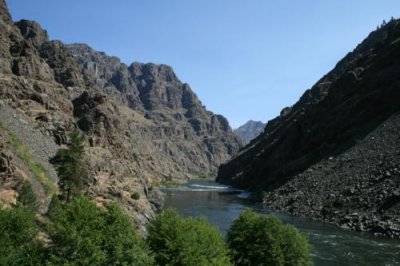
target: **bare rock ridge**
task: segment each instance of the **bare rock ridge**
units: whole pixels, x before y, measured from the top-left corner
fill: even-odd
[[[115,57],[110,57],[101,52],[96,52],[86,45],[82,44],[73,44],[66,46],[78,63],[81,72],[92,86],[97,87],[111,98],[118,105],[128,108],[145,122],[145,127],[139,123],[132,125],[130,132],[141,131],[146,133],[138,136],[139,140],[155,146],[154,153],[158,153],[163,157],[169,158],[174,161],[180,171],[163,171],[158,173],[167,178],[186,177],[180,175],[198,175],[205,176],[215,175],[218,166],[225,161],[238,150],[240,141],[233,133],[226,119],[222,116],[214,114],[203,107],[200,101],[188,85],[183,83],[179,80],[170,66],[164,65],[133,63],[128,67]],[[81,119],[78,123],[84,128],[89,124]],[[162,164],[161,157],[158,164]],[[138,126],[142,128],[133,129]]]
[[[296,104],[283,110],[280,116],[268,122],[264,132],[243,149],[230,161],[220,167],[217,181],[247,188],[268,191],[268,195],[265,199],[267,205],[277,209],[304,216],[312,217],[355,229],[400,237],[400,201],[398,196],[400,181],[399,165],[400,135],[399,113],[400,107],[400,21],[394,19],[370,34],[355,50],[348,54],[327,74],[310,89],[306,91]]]
[[[76,125],[87,135],[86,159],[90,170],[90,184],[88,193],[100,204],[116,199],[120,201],[140,227],[151,217],[153,209],[160,205],[159,196],[156,189],[151,189],[154,183],[194,177],[215,175],[219,165],[227,160],[239,149],[240,141],[234,134],[225,118],[206,110],[188,85],[180,82],[171,67],[164,65],[134,63],[128,67],[117,58],[95,51],[86,45],[64,45],[61,41],[49,40],[47,33],[37,22],[25,20],[13,23],[4,0],[0,0],[0,97],[4,110],[13,110],[18,117],[23,117],[19,121],[35,131],[34,135],[52,142],[56,148],[66,144],[68,135]],[[0,122],[3,127],[0,131],[4,139],[17,138],[38,162],[48,158],[41,158],[39,154],[47,154],[49,158],[54,152],[55,148],[50,151],[44,146],[37,149],[16,126],[12,128],[8,128],[7,117],[0,116]],[[0,145],[5,154],[1,159],[4,165],[19,161],[12,145]],[[3,176],[12,172],[12,168],[4,166],[1,172],[2,180],[12,180]],[[28,180],[34,181],[28,166],[21,165],[21,169],[26,169]],[[131,196],[135,191],[142,195],[139,199]],[[0,185],[0,190],[6,185],[3,181]]]
[[[247,144],[261,133],[264,131],[265,124],[260,121],[256,121],[250,120],[248,122],[236,129],[234,129],[234,133],[245,143],[243,144]]]

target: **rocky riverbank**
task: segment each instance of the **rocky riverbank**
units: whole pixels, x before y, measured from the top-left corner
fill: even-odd
[[[376,234],[400,238],[400,189],[398,185],[400,181],[400,114],[395,114],[363,139],[358,141],[357,145],[337,156],[331,156],[314,165],[305,171],[293,177],[293,179],[279,188],[265,195],[264,204],[269,207],[303,217],[309,217],[359,231],[367,231]]]

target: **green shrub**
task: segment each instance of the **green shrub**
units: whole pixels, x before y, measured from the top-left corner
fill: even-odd
[[[41,265],[42,259],[44,254],[44,250],[40,244],[36,239],[38,231],[37,225],[32,212],[26,209],[20,208],[15,208],[13,209],[6,209],[0,210],[0,265]]]
[[[131,196],[131,198],[135,200],[139,200],[140,198],[140,193],[138,192],[134,192]]]
[[[82,196],[78,196],[66,204],[57,200],[51,204],[49,211],[49,218],[52,220],[48,227],[48,233],[53,243],[50,249],[51,256],[48,264],[53,265],[153,265],[153,260],[143,239],[137,236],[129,219],[116,205],[112,205],[105,210],[98,209],[92,201]]]
[[[19,191],[17,199],[18,204],[23,207],[27,208],[33,211],[36,211],[38,206],[36,195],[35,195],[31,185],[28,181],[25,181],[22,185]]]
[[[149,224],[148,231],[149,234],[147,239],[151,249],[154,251],[156,260],[159,265],[205,266],[212,265],[216,265],[220,266],[227,265],[231,265],[226,246],[224,241],[218,229],[204,219],[196,219],[188,217],[183,217],[177,214],[176,211],[169,209],[160,214]]]
[[[279,219],[272,217],[258,215],[248,209],[242,213],[238,219],[234,221],[227,234],[227,242],[236,265],[283,265],[287,266],[298,265],[312,265],[310,254],[311,247],[306,236],[300,233],[297,229],[290,225],[284,225]]]

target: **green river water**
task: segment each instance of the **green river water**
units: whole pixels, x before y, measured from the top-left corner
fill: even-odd
[[[273,214],[285,222],[295,225],[299,230],[307,234],[313,246],[312,255],[315,265],[369,265],[373,266],[386,265],[400,265],[400,240],[396,240],[383,237],[376,237],[367,233],[361,233],[343,229],[327,224],[300,218],[277,212],[264,208],[258,203],[248,199],[249,193],[233,189],[229,187],[205,180],[188,181],[188,183],[179,187],[164,190],[165,194],[165,208],[171,207],[177,209],[180,214],[197,217],[202,216],[207,217],[210,222],[218,227],[221,231],[224,234],[234,219],[238,217],[242,210],[246,208],[250,208],[261,214]]]

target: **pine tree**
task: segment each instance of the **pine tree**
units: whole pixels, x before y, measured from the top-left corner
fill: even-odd
[[[59,179],[60,198],[68,202],[73,196],[80,194],[84,187],[87,177],[87,170],[84,161],[84,135],[76,128],[70,135],[70,142],[67,148],[62,148],[58,150],[54,158],[50,161],[55,164]]]

